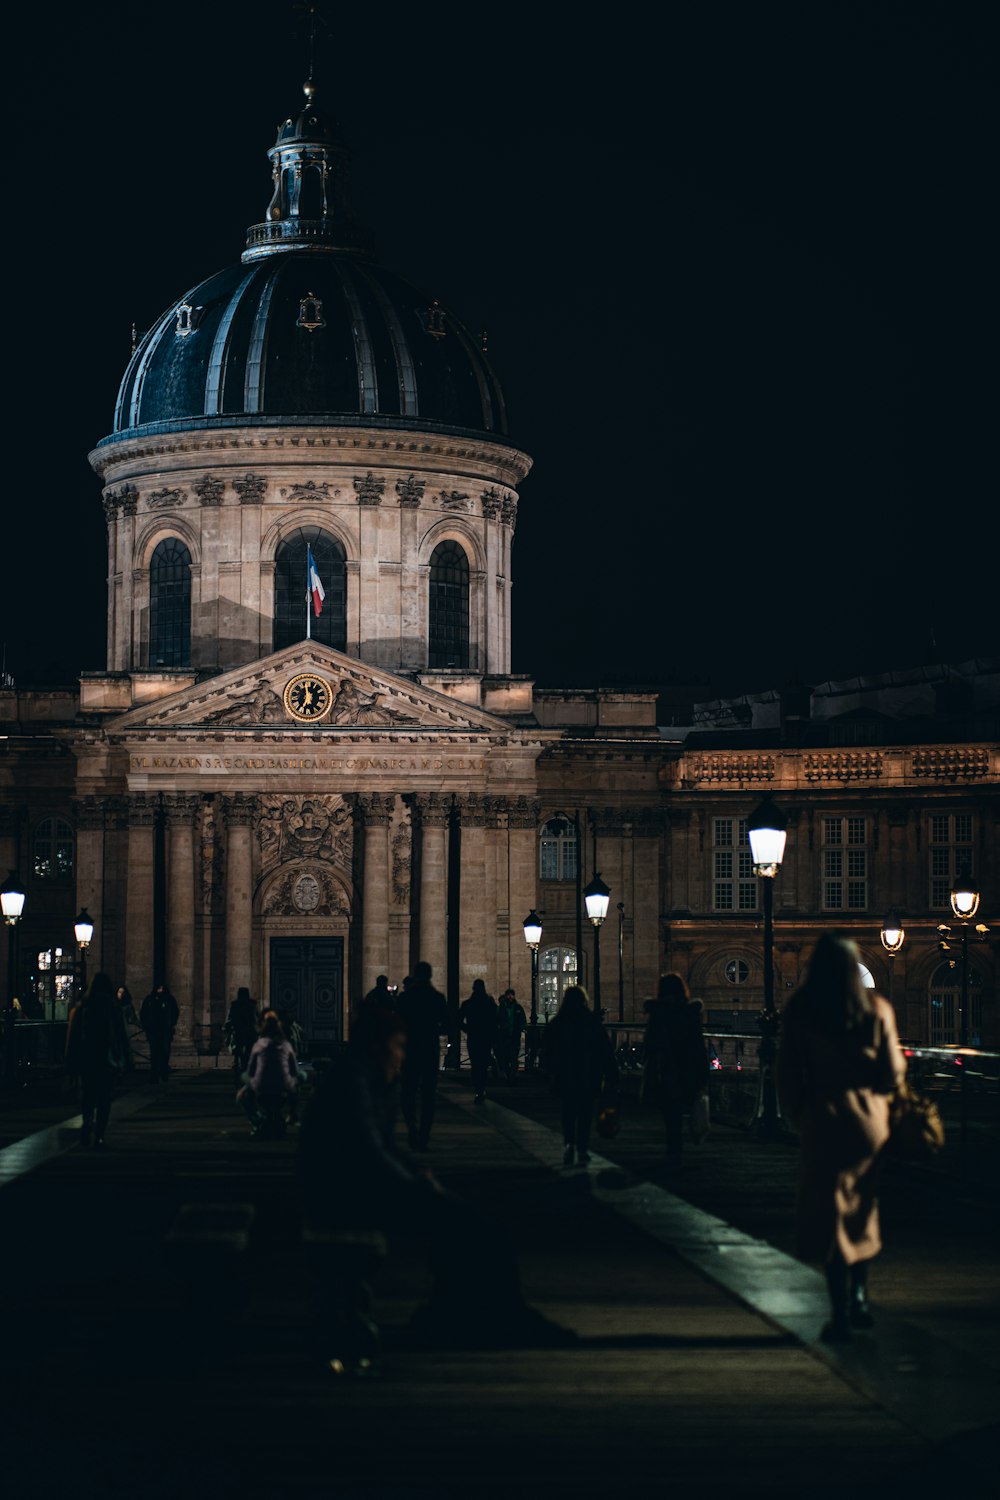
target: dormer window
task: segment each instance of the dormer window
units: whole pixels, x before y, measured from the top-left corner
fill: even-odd
[[[184,303],[177,308],[176,317],[176,333],[183,338],[195,330],[195,309],[189,303]]]
[[[444,337],[447,331],[444,311],[436,300],[426,311],[424,318],[425,331],[432,336],[438,338]]]
[[[312,331],[326,326],[322,313],[322,300],[309,293],[305,298],[301,299],[296,326]]]

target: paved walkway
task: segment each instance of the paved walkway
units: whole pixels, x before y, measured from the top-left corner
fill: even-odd
[[[658,1181],[655,1131],[636,1115],[586,1171],[563,1172],[550,1095],[528,1080],[475,1108],[464,1078],[445,1077],[430,1162],[447,1186],[489,1206],[511,1226],[529,1299],[581,1337],[573,1350],[419,1352],[406,1345],[405,1324],[428,1290],[427,1268],[412,1246],[395,1246],[374,1284],[387,1349],[377,1381],[333,1381],[311,1357],[309,1300],[297,1230],[293,1142],[251,1142],[224,1073],[208,1072],[129,1092],[116,1103],[107,1151],[83,1151],[52,1124],[18,1158],[0,1155],[0,1242],[4,1247],[2,1368],[11,1385],[3,1470],[29,1496],[311,1496],[576,1495],[691,1493],[739,1484],[742,1493],[883,1492],[909,1479],[947,1480],[993,1458],[999,1372],[956,1318],[954,1338],[919,1298],[909,1310],[895,1281],[907,1254],[887,1243],[878,1334],[835,1356],[812,1342],[823,1313],[818,1277],[758,1231],[760,1221],[787,1222],[795,1152],[716,1127],[675,1188]],[[165,1240],[181,1204],[252,1203],[256,1216],[240,1276],[224,1275],[210,1260],[180,1261]],[[951,1310],[970,1297],[996,1348],[996,1211],[972,1213],[966,1185],[954,1200],[953,1242],[971,1247],[951,1273]],[[944,1230],[946,1187],[907,1180],[902,1198],[923,1196],[928,1255]],[[895,1184],[887,1185],[886,1212],[892,1219]]]

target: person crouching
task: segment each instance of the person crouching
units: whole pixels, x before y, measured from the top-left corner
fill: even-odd
[[[269,1010],[262,1018],[259,1037],[250,1051],[244,1085],[237,1095],[251,1123],[255,1135],[272,1126],[278,1134],[283,1136],[287,1117],[294,1118],[299,1069],[293,1048],[286,1038],[278,1014]]]

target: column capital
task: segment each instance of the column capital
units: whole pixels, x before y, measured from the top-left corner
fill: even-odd
[[[75,800],[73,804],[73,812],[78,832],[88,830],[92,831],[97,830],[103,831],[105,824],[105,806],[104,799],[94,795],[88,795]]]
[[[168,821],[171,826],[191,825],[201,805],[201,798],[198,794],[176,793],[170,793],[164,795],[164,804]]]
[[[442,793],[432,792],[420,794],[416,802],[417,809],[421,825],[425,828],[447,828],[450,822],[453,803],[452,793]]]
[[[159,809],[158,795],[154,794],[140,793],[131,793],[128,798],[127,813],[128,824],[130,828],[139,828],[154,827]]]
[[[242,827],[248,827],[252,824],[257,804],[257,798],[251,794],[239,793],[223,794],[221,799],[224,818],[227,828]]]
[[[508,826],[513,829],[538,829],[541,812],[541,803],[539,799],[521,796],[510,800],[508,811]]]
[[[365,827],[379,826],[388,827],[392,820],[396,800],[395,793],[358,793],[356,804]]]
[[[487,820],[492,811],[486,804],[486,799],[476,793],[465,793],[458,796],[456,800],[459,811],[462,826],[468,828],[482,828],[486,826]]]

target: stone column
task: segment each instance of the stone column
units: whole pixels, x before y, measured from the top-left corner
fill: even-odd
[[[174,1042],[174,1058],[181,1065],[196,1065],[197,1052],[194,1043],[195,905],[193,824],[201,801],[196,795],[171,794],[165,797],[167,817],[167,894],[166,975],[169,986],[178,1003],[180,1014]]]
[[[223,796],[223,813],[226,825],[225,936],[226,978],[225,1000],[227,1009],[240,986],[251,987],[252,900],[253,882],[251,838],[255,799],[247,794],[238,793]]]
[[[461,822],[461,846],[459,972],[459,982],[462,999],[468,995],[476,978],[482,978],[491,992],[496,982],[492,969],[493,952],[487,948],[487,922],[485,868],[486,840],[486,810],[482,797],[476,794],[466,794],[459,799]],[[496,916],[491,914],[491,926]]]
[[[389,830],[389,850],[391,866],[389,884],[391,896],[389,930],[389,975],[392,982],[398,984],[410,970],[411,896],[413,869],[413,830],[409,810],[402,798],[402,805],[398,804],[392,825]]]
[[[136,1008],[153,987],[154,864],[154,833],[156,814],[156,798],[152,795],[138,793],[130,795],[128,803],[128,877],[126,885],[126,904],[125,983],[131,991]]]
[[[538,886],[538,832],[540,805],[535,801],[522,796],[512,801],[508,811],[509,925],[510,981],[528,1012],[530,1005],[531,981],[530,952],[524,940],[523,921],[530,911],[539,905]]]
[[[370,793],[359,796],[358,805],[364,825],[362,923],[362,966],[361,985],[356,998],[360,998],[374,987],[376,976],[381,973],[389,974],[390,965],[389,912],[389,886],[390,876],[389,837],[395,798],[394,794]]]
[[[498,994],[510,985],[510,919],[506,850],[507,840],[507,802],[504,798],[490,797],[486,799],[487,811],[485,834],[485,898],[487,947],[491,978]]]
[[[662,907],[660,883],[660,857],[663,821],[659,813],[651,809],[636,812],[633,817],[633,911],[626,909],[624,959],[625,987],[625,1020],[634,1023],[643,1023],[642,1002],[656,994],[659,972],[660,948],[660,914]],[[617,967],[617,911],[612,903],[615,961]],[[615,981],[617,995],[617,971]]]
[[[104,869],[104,836],[105,820],[103,800],[95,796],[88,796],[76,802],[74,811],[77,831],[76,844],[76,899],[79,907],[85,907],[94,923],[93,939],[87,957],[87,967],[89,976],[106,968],[103,922]]]
[[[447,882],[448,842],[451,802],[450,794],[433,793],[421,797],[419,807],[421,830],[420,903],[419,929],[420,935],[420,960],[432,964],[435,985],[444,991],[447,971]]]

